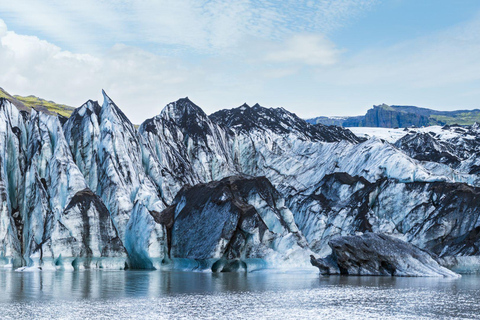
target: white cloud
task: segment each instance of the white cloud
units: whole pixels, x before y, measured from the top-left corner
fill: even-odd
[[[6,34],[7,30],[7,27],[5,23],[1,18],[0,20],[0,37],[2,37]]]
[[[117,96],[126,103],[128,109],[136,109],[135,113],[127,111],[135,122],[143,121],[147,116],[152,116],[160,111],[160,105],[151,105],[160,89],[181,83],[187,78],[185,70],[176,69],[178,63],[171,58],[158,56],[138,49],[120,45],[115,46],[105,54],[98,56],[87,54],[76,54],[62,49],[50,43],[32,36],[19,35],[11,31],[7,31],[0,39],[0,84],[12,94],[33,94],[49,99],[78,106],[89,98],[100,98],[100,90],[104,88],[111,91],[113,97]],[[135,103],[142,104],[135,107]]]
[[[55,0],[31,3],[32,8],[40,13],[30,22],[24,12],[29,12],[27,2],[19,0],[1,3],[0,9],[10,6],[11,12],[15,11],[21,23],[54,35],[61,42],[68,42],[70,51],[55,41],[43,41],[44,37],[25,36],[0,20],[0,86],[13,94],[32,94],[62,103],[78,106],[88,99],[101,99],[101,88],[105,89],[133,122],[138,123],[159,113],[166,103],[188,95],[207,112],[242,104],[258,102],[266,106],[283,106],[303,116],[360,114],[374,103],[411,104],[439,108],[476,108],[480,99],[480,16],[461,26],[424,37],[403,42],[390,47],[376,47],[360,52],[347,52],[330,40],[329,32],[361,9],[360,1],[256,1],[250,0],[230,2],[216,1],[202,3],[180,0],[168,5],[159,1],[150,12],[146,2],[130,0],[106,1],[91,1],[91,10],[79,9],[69,2],[58,2],[59,6],[49,12],[45,4]],[[140,49],[134,40],[135,36],[151,44],[163,44],[161,50]],[[99,50],[85,50],[90,46],[97,47],[103,38],[108,38],[105,47]],[[286,13],[289,9],[293,11],[291,19],[298,18],[300,22],[292,22]],[[312,22],[312,26],[302,23],[302,19]]]
[[[280,40],[287,36],[298,33],[327,33],[345,24],[350,18],[371,7],[377,1],[373,0],[318,0],[314,1],[298,0],[239,0],[235,1],[215,0],[163,0],[155,1],[133,0],[122,0],[98,1],[92,0],[72,1],[50,0],[40,1],[17,0],[1,2],[0,7],[0,14],[11,18],[7,20],[15,27],[19,26],[65,48],[79,52],[91,52],[110,47],[116,43],[126,43],[138,46],[152,46],[159,50],[168,50],[169,46],[191,48],[204,52],[213,53],[229,49],[234,50],[247,38],[257,38],[265,40]]]
[[[10,21],[10,27],[21,28],[28,34],[35,34],[56,44],[78,52],[94,51],[102,47],[102,43],[107,43],[122,36],[122,41],[128,41],[131,36],[128,26],[128,20],[122,21],[122,18],[129,18],[118,15],[115,10],[122,7],[118,1],[112,2],[90,0],[74,1],[49,0],[43,1],[16,0],[14,1],[3,1],[0,5],[0,13],[4,20]]]
[[[279,63],[298,63],[310,65],[317,65],[324,66],[334,64],[337,60],[340,51],[336,49],[334,44],[322,35],[316,35],[310,34],[308,35],[302,34],[300,35],[295,35],[280,45],[276,45],[276,47],[270,48],[270,52],[265,55],[265,61]]]
[[[255,93],[258,87],[251,79],[246,83],[245,79],[237,76],[237,70],[224,60],[218,58],[204,59],[200,66],[175,57],[158,55],[135,47],[118,44],[101,54],[79,54],[64,50],[57,46],[34,36],[20,35],[12,31],[7,31],[0,38],[0,86],[12,94],[33,95],[78,107],[88,99],[102,99],[100,91],[103,87],[134,123],[140,123],[147,118],[157,115],[166,104],[181,97],[190,96],[208,112],[213,112],[219,107],[234,106],[245,97],[243,90]]]
[[[4,32],[0,49],[0,85],[14,94],[32,94],[76,106],[91,98],[101,99],[100,89],[104,87],[134,122],[139,122],[158,113],[165,104],[180,97],[188,95],[210,112],[222,107],[233,107],[251,98],[261,102],[268,79],[288,78],[298,73],[303,65],[327,65],[334,62],[338,53],[332,43],[322,36],[313,36],[315,32],[327,33],[346,23],[351,18],[372,5],[373,0],[325,0],[311,1],[245,0],[231,1],[161,0],[157,1],[131,0],[93,0],[73,1],[49,0],[41,1],[15,0],[0,3],[0,15],[8,21],[10,31]],[[276,61],[273,66],[263,66],[264,56]],[[21,35],[34,33],[35,37]]]

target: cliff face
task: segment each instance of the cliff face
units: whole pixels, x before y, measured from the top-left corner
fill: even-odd
[[[406,127],[415,126],[420,127],[429,125],[430,121],[429,117],[417,113],[409,112],[404,112],[392,107],[385,105],[380,105],[368,110],[366,114],[364,119],[360,122],[361,126],[368,127],[385,127],[389,128],[400,127]]]
[[[480,121],[480,110],[466,110],[442,111],[412,106],[399,106],[382,104],[369,109],[366,114],[361,116],[341,117],[319,117],[305,120],[313,124],[334,125],[346,127],[383,127],[387,128],[404,127],[409,127],[414,126],[419,127],[433,125],[452,125],[456,124],[461,125],[468,126]]]

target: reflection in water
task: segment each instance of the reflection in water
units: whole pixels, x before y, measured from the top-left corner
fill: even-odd
[[[315,273],[278,273],[266,272],[217,274],[173,271],[107,271],[45,272],[19,273],[0,269],[0,318],[87,318],[102,315],[106,318],[129,318],[135,316],[162,318],[170,318],[174,316],[194,317],[243,318],[314,318],[318,317],[361,318],[372,316],[384,318],[434,318],[449,317],[480,318],[480,276],[465,276],[459,279],[435,278],[346,277],[339,276],[323,277]]]
[[[94,271],[62,272],[27,272],[23,273],[7,271],[0,271],[0,278],[0,302],[35,300],[102,299],[137,297],[155,297],[174,294],[210,293],[245,291],[303,289],[318,286],[319,277],[316,273],[282,274],[262,272],[248,274],[244,273],[216,273],[145,271]]]

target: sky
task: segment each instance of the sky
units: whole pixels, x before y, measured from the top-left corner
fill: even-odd
[[[385,103],[392,105],[412,105],[442,110],[469,109],[480,108],[480,0],[286,0],[282,1],[264,0],[173,0],[169,1],[121,0],[45,1],[0,0],[0,86],[11,94],[32,95],[77,107],[89,99],[102,101],[101,92],[103,88],[135,124],[158,114],[167,103],[187,96],[207,113],[222,109],[257,103],[266,107],[283,107],[302,117],[363,114],[374,105]]]

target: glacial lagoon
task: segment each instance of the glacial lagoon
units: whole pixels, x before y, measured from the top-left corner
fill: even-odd
[[[183,319],[313,319],[317,318],[332,319],[364,319],[368,318],[399,319],[480,318],[480,275],[465,275],[460,278],[411,278],[322,276],[315,272],[295,272],[263,271],[247,273],[223,273],[168,271],[110,271],[94,270],[72,271],[17,272],[0,268],[0,319]]]

